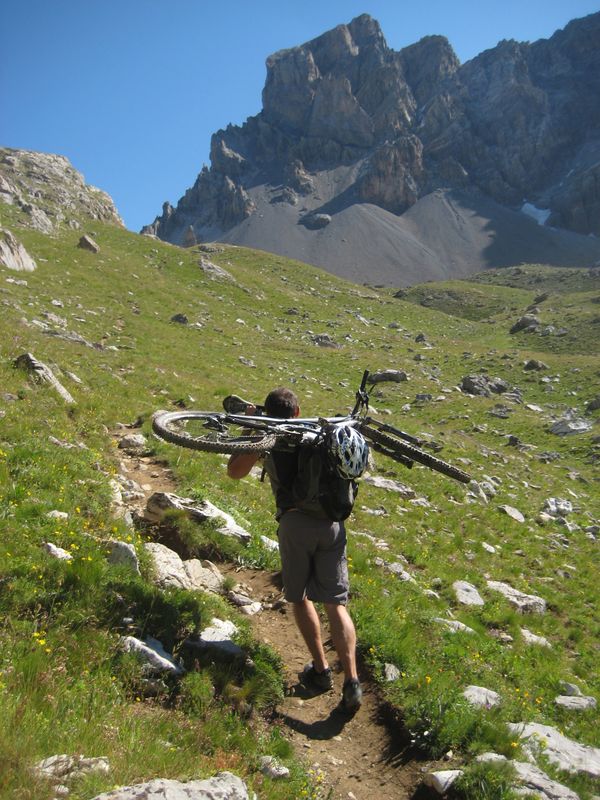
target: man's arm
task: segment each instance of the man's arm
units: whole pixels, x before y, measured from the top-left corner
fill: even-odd
[[[230,455],[230,457],[227,465],[227,473],[230,478],[240,479],[249,474],[252,468],[260,458],[260,454],[248,453]]]
[[[240,479],[249,474],[252,468],[260,458],[260,454],[247,453],[245,454],[235,454],[230,457],[227,466],[227,473],[230,478],[236,479]],[[248,405],[245,410],[245,414],[250,416],[256,413],[256,405]]]

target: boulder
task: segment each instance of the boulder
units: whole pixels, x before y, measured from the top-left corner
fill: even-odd
[[[160,641],[148,636],[144,641],[132,636],[127,636],[122,638],[122,646],[125,652],[132,653],[136,655],[142,662],[144,671],[148,674],[166,673],[179,676],[184,672],[183,668],[176,662],[170,654],[165,651]]]
[[[65,403],[70,405],[76,403],[71,394],[63,387],[49,367],[35,358],[32,353],[24,353],[17,358],[14,363],[17,368],[21,368],[27,370],[36,383],[48,384],[58,393]]]
[[[33,272],[37,267],[36,263],[16,237],[8,229],[0,228],[0,265],[4,266],[14,271],[25,272]]]
[[[510,334],[514,334],[520,332],[534,332],[541,324],[541,323],[538,317],[532,314],[527,314],[519,318],[519,319],[510,329]]]
[[[439,618],[435,617],[433,621],[447,628],[451,633],[455,633],[460,632],[471,634],[475,634],[474,630],[460,621],[452,619]]]
[[[416,498],[416,492],[410,487],[395,480],[378,476],[368,475],[362,479],[362,482],[387,491],[395,493],[406,499]]]
[[[250,800],[250,796],[244,782],[237,776],[228,772],[222,772],[209,779],[184,782],[168,779],[154,779],[148,782],[117,788],[105,793],[95,796],[92,800]]]
[[[110,765],[108,759],[104,757],[86,757],[82,755],[71,755],[63,754],[48,757],[34,765],[33,770],[37,776],[48,779],[55,783],[62,783],[89,774],[110,774]]]
[[[330,224],[332,219],[329,214],[316,213],[305,216],[300,221],[304,226],[310,230],[317,230],[325,228]]]
[[[488,709],[500,704],[501,698],[497,692],[480,686],[470,685],[463,691],[463,695],[470,705],[475,707]]]
[[[524,365],[524,370],[529,371],[540,371],[548,369],[548,365],[541,361],[536,359],[529,359]]]
[[[509,730],[524,741],[524,748],[534,760],[540,752],[554,765],[560,769],[570,772],[583,774],[595,778],[600,778],[600,749],[587,745],[583,745],[566,737],[555,728],[538,723],[514,723],[509,725]]]
[[[554,434],[563,436],[584,433],[592,429],[592,423],[588,420],[581,418],[577,418],[572,415],[569,415],[554,422],[550,427],[550,432]]]
[[[490,580],[488,580],[487,585],[491,590],[499,592],[505,596],[511,604],[515,606],[520,613],[529,613],[542,614],[546,612],[546,602],[543,598],[533,595],[527,594],[515,589],[507,583]]]
[[[550,642],[545,637],[537,635],[525,628],[521,628],[520,631],[524,641],[526,644],[533,645],[541,646],[551,648],[552,646]]]
[[[138,557],[135,548],[132,543],[119,540],[111,540],[105,541],[104,545],[108,562],[113,565],[123,565],[127,567],[137,574],[140,574],[140,570]]]
[[[525,518],[523,514],[517,509],[509,505],[502,505],[498,506],[498,510],[502,512],[510,517],[517,522],[521,523],[525,523]]]
[[[597,702],[595,698],[590,696],[578,696],[562,695],[556,697],[554,702],[558,706],[568,710],[583,711],[596,708]]]
[[[137,433],[128,433],[121,437],[118,444],[118,448],[138,453],[145,450],[148,446],[147,438],[143,434]]]
[[[408,380],[408,376],[406,372],[402,370],[389,369],[379,372],[369,373],[368,382],[372,384],[383,382],[403,382]],[[390,327],[395,324],[396,323],[391,323]]]
[[[484,606],[484,601],[475,586],[465,581],[456,581],[452,584],[456,595],[457,601],[465,605],[474,606]]]
[[[217,528],[219,533],[237,538],[244,542],[250,541],[252,535],[236,523],[231,515],[215,506],[211,502],[206,500],[197,502],[190,498],[184,498],[172,493],[156,492],[148,499],[145,513],[145,517],[153,522],[160,521],[168,510],[185,511],[190,518],[200,523],[210,520],[216,520],[224,523]]]
[[[42,547],[45,551],[51,557],[60,560],[71,561],[73,557],[72,554],[50,542],[43,542]]]
[[[80,248],[86,250],[95,254],[99,253],[100,249],[99,245],[95,242],[93,238],[88,235],[84,235],[79,239],[78,246]]]
[[[463,771],[458,769],[452,770],[442,770],[426,773],[423,781],[425,785],[433,789],[440,795],[445,795],[456,781],[463,773]]]

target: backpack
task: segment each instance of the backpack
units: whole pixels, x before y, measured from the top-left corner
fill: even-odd
[[[339,521],[345,520],[351,513],[358,491],[358,485],[356,481],[340,477],[333,465],[329,451],[324,441],[319,444],[301,445],[297,448],[297,473],[292,485],[292,494],[296,508],[312,516]]]

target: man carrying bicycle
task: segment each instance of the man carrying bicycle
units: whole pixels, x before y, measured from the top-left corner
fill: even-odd
[[[292,604],[295,621],[312,657],[312,663],[306,666],[300,676],[302,684],[315,692],[329,691],[334,683],[323,645],[320,621],[313,602],[322,602],[327,615],[333,644],[342,665],[345,677],[339,709],[348,714],[355,714],[362,702],[362,692],[356,668],[356,635],[354,625],[346,607],[349,587],[346,553],[346,534],[343,520],[330,519],[325,512],[300,510],[294,492],[294,484],[297,478],[299,459],[297,449],[285,451],[274,450],[265,456],[264,467],[270,480],[277,508],[278,532],[285,599]],[[357,462],[366,462],[367,454],[366,445],[351,427],[340,432],[334,444],[334,457],[340,461],[340,466],[355,467]],[[285,419],[298,418],[300,411],[297,397],[291,390],[281,387],[270,392],[264,403],[267,416]],[[230,478],[245,478],[261,455],[237,454],[230,457],[227,468]],[[257,409],[251,406],[245,412],[251,416]]]

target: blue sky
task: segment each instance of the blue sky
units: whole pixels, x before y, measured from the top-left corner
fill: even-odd
[[[360,14],[369,13],[379,21],[389,46],[397,50],[433,33],[447,36],[462,62],[506,38],[529,41],[546,38],[570,20],[600,10],[599,0],[419,0],[240,0],[221,2],[190,0],[5,0],[0,15],[0,145],[65,154],[88,181],[110,193],[129,228],[136,230],[154,219],[166,199],[175,204],[208,160],[211,134],[231,122],[238,124],[260,111],[266,57],[277,50],[300,44]]]

